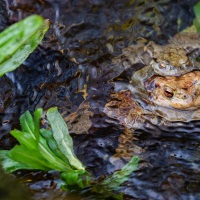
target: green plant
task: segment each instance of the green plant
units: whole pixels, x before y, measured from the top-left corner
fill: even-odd
[[[48,20],[44,20],[41,16],[36,15],[32,15],[10,26],[0,33],[0,76],[4,75],[6,73],[14,70],[22,64],[29,55],[31,53],[32,53],[39,44],[40,43],[49,27],[49,22]]]
[[[89,172],[86,171],[85,167],[82,163],[76,156],[73,149],[73,142],[71,137],[69,134],[67,126],[61,115],[59,113],[56,107],[54,108],[50,108],[47,112],[47,119],[51,127],[45,129],[40,127],[40,122],[43,112],[41,108],[37,109],[32,116],[28,110],[20,117],[21,130],[16,129],[11,131],[11,135],[15,137],[19,141],[19,145],[16,145],[12,150],[0,150],[0,158],[4,170],[10,173],[16,170],[22,169],[39,170],[49,171],[50,170],[56,170],[60,172],[63,183],[62,188],[69,190],[90,187],[93,192],[103,193],[107,193],[107,195],[111,195],[113,190],[117,190],[122,183],[127,180],[130,174],[138,168],[139,158],[136,156],[132,158],[130,162],[126,165],[121,170],[114,173],[110,176],[100,182],[96,183],[95,182]]]

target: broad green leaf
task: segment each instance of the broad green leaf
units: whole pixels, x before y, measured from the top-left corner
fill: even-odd
[[[2,165],[4,170],[9,173],[11,173],[17,170],[21,169],[25,169],[25,166],[20,163],[15,161],[12,159],[8,157],[9,151],[10,150],[1,150],[0,153],[0,157],[1,165]]]
[[[64,156],[58,147],[58,146],[53,136],[53,134],[52,130],[42,129],[40,129],[40,132],[41,134],[45,139],[49,147],[54,153],[57,157],[58,157],[63,161],[69,165],[69,163],[68,159]]]
[[[59,113],[56,107],[54,108],[50,108],[47,112],[47,118],[51,126],[53,132],[53,136],[56,142],[58,147],[62,153],[68,160],[71,165],[72,166],[76,169],[84,170],[85,168],[75,155],[74,153],[73,146],[73,142],[71,137],[69,134],[67,126],[61,115]]]
[[[35,129],[33,118],[29,111],[26,111],[25,113],[20,116],[20,120],[22,131],[27,133],[31,135],[34,139],[35,141],[36,139],[36,137],[34,133]]]
[[[12,136],[16,138],[21,145],[23,145],[28,148],[33,150],[37,149],[37,145],[35,145],[35,140],[31,134],[17,130],[18,129],[15,129],[10,132]]]
[[[51,166],[47,159],[46,161],[37,151],[35,151],[31,150],[23,146],[16,145],[14,148],[9,151],[8,157],[21,164],[24,165],[25,168],[22,169],[33,169],[42,170],[46,171],[51,170]]]
[[[6,29],[2,32],[0,34],[0,76],[1,76],[7,72],[12,71],[17,68],[21,64],[22,64],[29,55],[29,54],[33,52],[38,45],[40,43],[49,27],[49,21],[45,20],[41,17],[37,15],[32,15],[19,22],[16,23]]]
[[[43,158],[49,162],[49,166],[52,170],[65,171],[72,171],[71,167],[67,164],[69,163],[65,163],[59,158],[54,154],[48,146],[45,139],[41,137],[40,136],[39,141],[38,148],[40,153]]]

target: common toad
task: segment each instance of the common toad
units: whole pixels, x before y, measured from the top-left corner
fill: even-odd
[[[200,71],[192,71],[194,72],[190,72],[178,77],[174,76],[154,76],[148,79],[145,83],[145,88],[149,93],[149,99],[159,106],[168,107],[184,110],[196,109],[196,108],[200,107]]]
[[[165,45],[156,44],[155,42],[151,41],[150,42],[142,38],[137,41],[135,45],[130,46],[124,49],[121,56],[113,59],[113,62],[117,64],[123,64],[126,68],[137,63],[142,63],[146,66],[150,66],[157,74],[165,76],[167,75],[174,76],[179,76],[183,74],[191,71],[195,69],[200,69],[200,63],[198,62],[200,53],[200,34],[194,34],[182,33],[174,36],[169,42],[169,44]]]
[[[144,115],[147,120],[151,121],[159,116],[164,120],[170,121],[184,121],[199,120],[200,94],[200,71],[198,71],[200,68],[199,58],[200,52],[200,34],[185,33],[181,33],[174,36],[167,45],[161,45],[151,41],[150,42],[144,39],[140,39],[136,44],[124,49],[122,55],[114,58],[113,62],[116,66],[123,67],[125,71],[132,70],[132,76],[127,83],[122,82],[120,78],[112,81],[115,87],[114,91],[120,93],[120,91],[126,90],[131,91],[132,95],[128,95],[135,104],[130,111],[134,113],[133,109],[134,109],[136,105],[141,108],[143,114],[139,115],[142,119]],[[112,118],[118,119],[120,123],[125,124],[124,122],[130,121],[130,113],[127,111],[127,115],[123,114],[123,123],[121,119],[121,112],[120,103],[116,108],[109,108],[109,112],[105,112]],[[133,115],[131,128],[135,128],[134,122],[136,118]],[[140,63],[144,66],[138,70],[138,63]],[[111,104],[110,101],[106,106],[104,111],[108,111],[107,106]],[[130,126],[131,123],[126,123],[126,126]],[[137,108],[134,112],[137,113]]]

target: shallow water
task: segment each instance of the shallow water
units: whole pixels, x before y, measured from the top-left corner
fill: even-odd
[[[147,120],[135,130],[128,130],[123,125],[119,125],[119,121],[111,118],[104,113],[105,104],[109,101],[110,94],[114,89],[114,83],[118,82],[121,85],[128,84],[134,71],[143,67],[141,63],[136,64],[132,71],[126,70],[126,64],[117,66],[112,64],[112,58],[121,54],[122,50],[135,42],[138,37],[143,37],[161,44],[166,44],[169,38],[192,23],[193,16],[192,7],[196,1],[185,1],[177,2],[168,0],[162,1],[119,1],[89,0],[64,0],[60,1],[48,0],[33,0],[29,1],[23,0],[6,0],[6,14],[1,8],[0,16],[9,15],[0,22],[0,28],[16,22],[28,15],[36,13],[51,20],[51,27],[41,45],[27,60],[23,65],[14,72],[7,74],[0,79],[1,98],[0,107],[0,119],[1,125],[0,129],[1,149],[9,149],[17,143],[9,134],[10,129],[19,128],[19,116],[27,109],[31,111],[38,107],[48,108],[57,105],[68,123],[74,141],[75,151],[80,159],[97,178],[103,174],[108,176],[116,169],[120,169],[132,155],[139,155],[141,159],[139,170],[132,174],[130,178],[120,189],[126,199],[200,199],[200,164],[199,160],[200,154],[200,126],[199,121],[162,123],[162,117],[152,121]],[[56,174],[37,172],[17,172],[17,177],[28,186],[34,199],[99,199],[103,198],[84,191],[80,194],[72,194],[68,195],[58,190],[56,186],[57,178]],[[123,142],[123,138],[128,138],[131,142]],[[73,120],[71,113],[75,116]]]

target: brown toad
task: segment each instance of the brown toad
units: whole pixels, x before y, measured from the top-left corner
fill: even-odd
[[[165,76],[167,75],[172,76],[178,76],[191,71],[195,69],[200,69],[200,63],[197,61],[199,57],[200,53],[200,34],[194,34],[182,33],[174,36],[169,42],[169,44],[165,45],[156,44],[156,43],[152,41],[148,42],[147,40],[143,39],[138,40],[136,44],[131,46],[124,49],[121,57],[113,59],[113,62],[117,64],[122,64],[126,68],[137,63],[142,63],[146,66],[150,66],[157,74]]]
[[[194,72],[190,72],[178,77],[172,76],[154,76],[145,81],[145,87],[146,89],[149,93],[149,99],[159,106],[168,107],[184,110],[196,109],[196,108],[200,107],[200,71],[192,71]]]
[[[119,92],[124,90],[128,90],[132,93],[131,98],[142,110],[146,119],[151,120],[153,115],[155,120],[157,116],[159,116],[168,121],[184,121],[199,120],[199,116],[200,99],[199,95],[200,81],[200,72],[198,71],[200,68],[199,58],[200,52],[200,35],[191,33],[181,33],[176,35],[165,45],[161,45],[151,41],[146,41],[145,39],[139,40],[136,44],[124,49],[122,55],[113,59],[113,63],[117,66],[126,71],[130,70],[133,73],[125,73],[129,75],[133,74],[128,83],[119,78],[114,79],[114,91]],[[122,119],[118,115],[122,111],[118,111],[117,114],[116,109],[112,111],[116,116],[107,114],[112,118]],[[134,121],[131,126],[134,128]],[[128,118],[129,114],[126,117]]]

